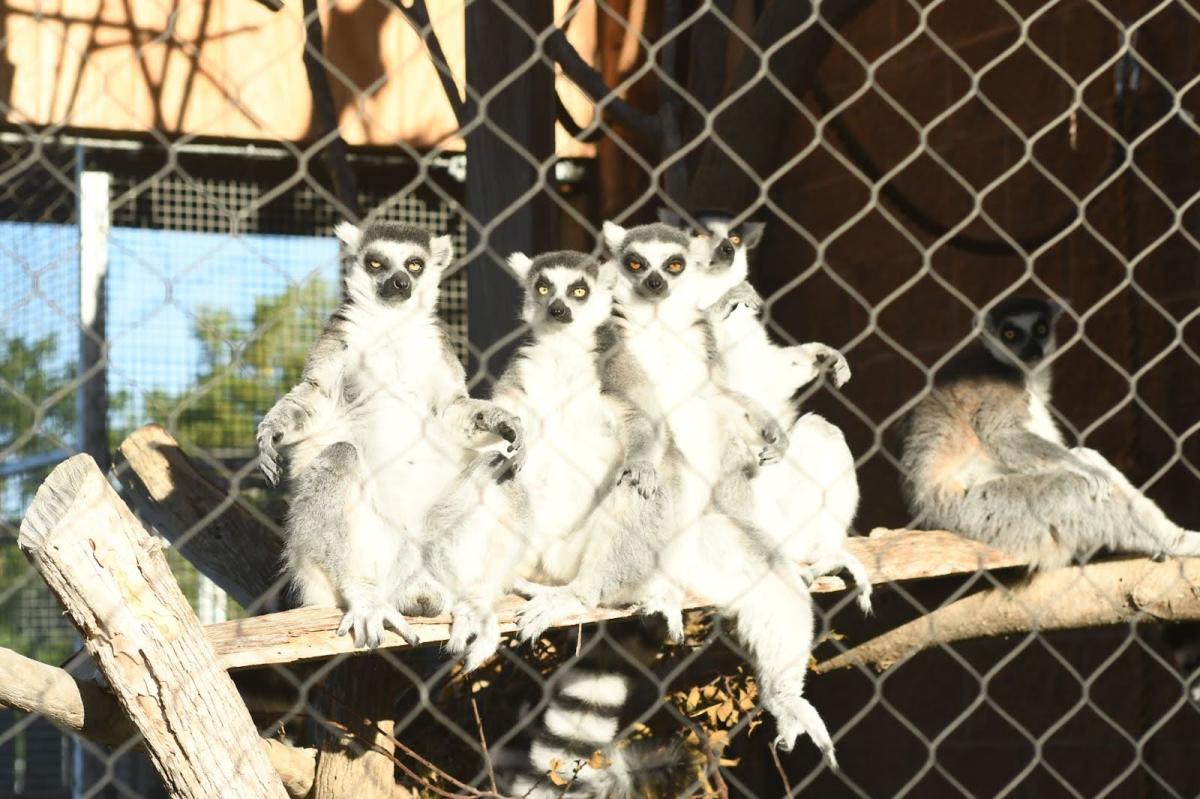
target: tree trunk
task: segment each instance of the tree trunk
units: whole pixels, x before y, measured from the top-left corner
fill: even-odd
[[[287,794],[260,745],[258,733],[234,685],[205,639],[202,627],[176,583],[157,540],[152,538],[118,497],[89,455],[78,455],[59,465],[41,486],[21,526],[18,543],[66,609],[125,712],[145,738],[145,748],[172,797],[283,797]]]

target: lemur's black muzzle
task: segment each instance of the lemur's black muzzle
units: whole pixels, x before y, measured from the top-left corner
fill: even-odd
[[[560,299],[554,299],[547,308],[547,312],[551,319],[557,322],[568,323],[572,321],[572,310]]]
[[[717,249],[719,254],[724,258],[728,258],[731,262],[735,255],[735,249],[732,243],[727,239],[723,239]]]
[[[412,294],[412,281],[406,274],[396,273],[388,278],[378,286],[377,293],[380,298],[386,300],[407,300]]]
[[[649,275],[643,282],[643,286],[648,293],[657,294],[662,293],[666,287],[666,282],[660,273],[654,272]]]

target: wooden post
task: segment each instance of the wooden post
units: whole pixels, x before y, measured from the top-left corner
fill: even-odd
[[[123,441],[116,454],[113,470],[137,508],[140,516],[177,547],[178,551],[201,572],[248,610],[253,610],[269,600],[278,588],[282,537],[275,531],[254,517],[249,510],[235,501],[237,495],[225,487],[215,485],[202,475],[168,432],[158,425],[150,424],[137,429]]]
[[[399,790],[394,775],[393,709],[397,698],[397,672],[381,657],[351,657],[338,665],[325,681],[321,712],[325,719],[337,719],[346,729],[339,729],[324,723],[317,762],[312,799],[339,799],[344,796],[359,799],[396,799]]]
[[[21,526],[18,543],[66,609],[125,712],[144,736],[146,749],[172,797],[283,797],[287,795],[259,742],[257,730],[231,679],[221,666],[171,572],[157,540],[150,537],[109,485],[90,455],[78,455],[59,465],[41,486]]]
[[[506,86],[484,103],[470,104],[487,122],[477,124],[466,133],[467,170],[465,203],[468,214],[468,246],[473,249],[482,242],[503,259],[516,250],[531,254],[551,249],[557,239],[549,192],[554,190],[551,184],[538,185],[553,177],[555,99],[552,68],[541,60],[524,65],[539,45],[513,17],[517,17],[538,36],[553,25],[553,4],[542,0],[505,0],[506,9],[496,0],[476,0],[465,9],[467,82],[469,95],[483,96],[503,82]],[[473,349],[485,354],[481,364],[472,359],[471,372],[480,369],[493,379],[501,374],[513,347],[496,343],[519,328],[513,309],[520,307],[518,287],[501,262],[487,252],[480,252],[468,264],[468,333]],[[529,156],[515,151],[507,140],[515,141]],[[495,225],[481,235],[476,225],[486,226]],[[527,198],[522,196],[536,186],[539,190]],[[528,156],[544,167],[541,173]]]

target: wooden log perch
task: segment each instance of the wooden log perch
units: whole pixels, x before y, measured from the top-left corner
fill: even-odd
[[[333,608],[303,608],[295,610],[209,625],[205,631],[223,666],[232,670],[324,658],[339,654],[365,651],[355,647],[349,637],[334,634],[343,613]],[[877,529],[868,537],[851,539],[850,548],[863,562],[875,583],[928,578],[1026,565],[1021,560],[951,533]],[[449,618],[445,617],[429,618],[410,618],[424,645],[443,642],[449,638]],[[570,626],[632,616],[630,609],[603,608],[582,616],[563,620],[558,626]],[[502,632],[515,632],[515,612],[522,600],[510,596],[499,603],[498,611]],[[822,578],[811,589],[818,594],[846,589],[841,578]],[[393,649],[409,646],[403,639],[387,630],[382,648]],[[684,606],[698,609],[703,604],[692,598]]]
[[[968,596],[814,666],[818,674],[858,664],[871,665],[879,672],[931,646],[963,640],[994,637],[1037,631],[1085,628],[1126,623],[1136,620],[1163,621],[1200,620],[1200,558],[1189,558],[1158,563],[1144,559],[1110,561],[1043,572],[1014,587],[997,587]]]
[[[236,500],[236,492],[214,484],[201,474],[173,437],[160,425],[150,424],[137,429],[123,441],[114,457],[114,472],[134,501],[140,516],[173,544],[185,558],[244,607],[251,608],[274,592],[278,578],[282,538],[278,533],[257,519]]]
[[[114,696],[93,682],[77,679],[61,668],[44,664],[0,646],[0,705],[40,716],[61,728],[99,744],[113,747],[125,744],[139,735],[137,728],[131,723]],[[312,787],[315,769],[315,750],[293,747],[275,739],[261,739],[262,748],[292,797],[305,797]]]
[[[198,621],[174,579],[157,540],[151,538],[108,483],[90,456],[77,455],[57,466],[39,489],[21,526],[18,544],[66,609],[125,712],[144,737],[146,750],[172,797],[285,797],[285,790],[261,746],[256,728],[229,675],[220,667]]]

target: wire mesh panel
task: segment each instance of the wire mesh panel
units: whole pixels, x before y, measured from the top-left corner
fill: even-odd
[[[1199,608],[1189,542],[1198,533],[1200,232],[1200,7],[1189,1],[770,0],[470,0],[464,3],[238,0],[87,5],[66,0],[55,14],[16,1],[6,4],[0,212],[0,675],[0,703],[33,713],[0,713],[0,796],[189,796],[144,720],[104,655],[119,649],[53,581],[22,520],[54,466],[83,451],[111,470],[88,498],[132,508],[147,532],[166,540],[172,577],[206,626],[200,642],[245,701],[219,717],[257,729],[265,750],[233,754],[234,764],[267,763],[292,796],[1197,796]],[[423,361],[464,378],[452,396],[415,402],[433,426],[474,396],[469,433],[518,437],[488,414],[512,411],[529,453],[554,451],[543,479],[506,472],[457,511],[456,530],[515,483],[526,493],[472,548],[451,602],[403,605],[424,646],[391,635],[371,654],[337,631],[342,612],[297,607],[284,542],[299,522],[297,474],[277,487],[259,471],[259,423],[293,386],[322,386],[307,358],[323,332],[365,363],[398,362],[443,336],[407,338],[381,327],[368,349],[352,343],[364,299],[347,276],[373,269],[372,226],[386,220],[427,230],[429,245],[393,289],[418,295],[440,235],[453,247],[436,306],[451,359]],[[849,544],[874,587],[872,616],[860,612],[861,582],[820,558],[787,555],[761,518],[800,528],[846,499],[798,478],[782,516],[763,516],[759,477],[807,455],[827,470],[838,452],[821,431],[844,443],[853,464]],[[679,402],[758,412],[727,380],[779,381],[806,367],[779,426],[681,427],[673,407],[653,411],[666,438],[648,475],[635,460],[631,418],[651,415],[626,386],[671,385],[698,329],[705,380]],[[1058,341],[1037,370],[1003,361],[1024,413],[1003,442],[985,425],[1000,393],[959,409],[961,444],[927,475],[914,467],[914,422],[951,380],[982,386],[981,335],[1002,355],[1021,335]],[[580,319],[615,290],[617,338],[587,337],[605,402],[628,402],[610,428],[584,417],[561,442],[545,433],[596,386],[525,350],[552,316]],[[385,432],[354,446],[373,467],[342,518],[429,503],[503,462],[454,443],[465,470],[443,483],[385,447]],[[725,248],[749,260],[750,291],[724,296],[657,349],[637,350],[640,334],[667,315],[639,311],[656,264],[667,287],[714,270]],[[578,576],[605,569],[607,547],[618,551],[610,580],[635,579],[623,594],[574,593],[549,629],[521,642],[544,582],[578,585],[544,564],[561,556]],[[946,480],[962,507],[1009,479],[1030,477],[1008,505],[990,503],[979,530],[958,529],[912,505],[922,480]],[[617,451],[564,542],[545,545],[547,495],[596,462],[596,441]],[[628,544],[603,504],[640,476],[672,509]],[[474,671],[453,655],[493,632],[453,626],[496,605],[505,638]],[[691,528],[681,520],[711,430],[722,471]],[[783,360],[757,362],[720,332],[744,317]],[[1063,309],[1036,335],[1037,314],[995,320],[1011,296],[1032,296]],[[537,409],[511,397],[540,368],[563,405]],[[86,173],[109,176],[101,222],[79,211]],[[507,568],[493,545],[505,533],[546,548]],[[533,601],[482,593],[502,567]],[[1016,519],[1041,548],[1033,553],[995,531]],[[329,396],[361,411],[357,373]],[[654,568],[637,573],[630,553],[653,539]],[[316,504],[336,509],[346,483],[323,484]],[[622,239],[605,220],[630,230],[661,218],[672,225]],[[85,686],[73,703],[47,699],[73,677]],[[426,377],[405,375],[385,388],[409,397]],[[1067,499],[1046,498],[1061,481],[1090,481]],[[642,376],[603,371],[630,352]],[[637,242],[678,248],[652,264]],[[104,543],[97,575],[122,573]],[[427,540],[415,559],[448,568]],[[587,259],[569,289],[553,282]],[[1071,565],[1031,563],[1052,549]],[[837,763],[816,744],[827,726]]]

